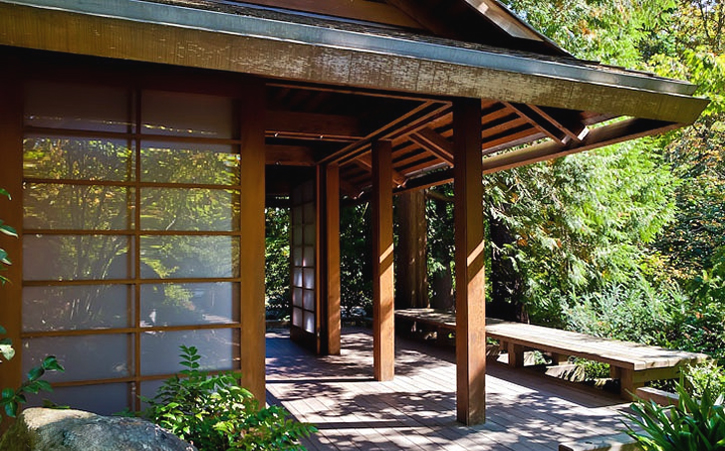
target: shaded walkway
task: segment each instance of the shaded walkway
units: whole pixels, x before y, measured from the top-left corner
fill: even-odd
[[[465,427],[456,422],[455,401],[455,370],[453,350],[438,349],[401,338],[396,338],[396,378],[389,382],[375,382],[372,376],[372,337],[366,329],[344,329],[342,340],[342,356],[317,357],[292,343],[286,332],[267,333],[267,386],[268,402],[282,404],[300,420],[315,423],[321,431],[308,444],[308,449],[335,450],[557,450],[558,442],[622,432],[621,413],[629,405],[616,398],[561,384],[523,371],[514,371],[497,364],[489,365],[487,377],[487,424],[475,427]]]

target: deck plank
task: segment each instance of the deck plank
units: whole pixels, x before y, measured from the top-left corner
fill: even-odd
[[[305,443],[310,450],[377,450],[386,451],[407,450],[540,451],[557,449],[558,443],[622,432],[621,413],[629,406],[618,399],[591,391],[561,385],[522,371],[513,371],[501,364],[489,364],[487,378],[487,424],[468,428],[456,422],[455,388],[455,357],[451,349],[435,347],[398,337],[396,341],[396,376],[392,381],[376,382],[373,377],[372,336],[367,329],[343,329],[342,352],[339,356],[317,357],[292,343],[283,331],[267,334],[267,402],[284,405],[298,420],[315,423],[321,431]]]

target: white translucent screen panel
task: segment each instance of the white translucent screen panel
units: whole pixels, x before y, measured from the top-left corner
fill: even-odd
[[[315,272],[314,268],[304,268],[303,273],[303,287],[309,289],[314,289],[315,287]]]
[[[233,104],[230,98],[205,95],[158,91],[143,91],[142,96],[142,133],[161,135],[188,136],[211,138],[232,138],[234,129],[233,124]]]
[[[45,82],[28,82],[25,88],[25,124],[36,127],[70,129],[110,132],[132,132],[130,116],[129,91],[123,88],[93,86],[88,84],[76,84]]]
[[[228,236],[141,236],[141,277],[145,279],[186,278],[223,278],[239,276],[239,238]]]
[[[304,313],[304,328],[306,332],[311,333],[315,333],[315,313],[306,311]]]
[[[239,192],[233,190],[211,189],[145,188],[141,188],[141,229],[159,231],[235,231],[239,229],[239,211],[238,207]]]
[[[303,248],[300,246],[292,246],[292,258],[293,266],[303,266],[303,253],[304,255]]]
[[[228,282],[219,282],[215,283],[159,284],[141,285],[140,302],[141,308],[140,315],[142,327],[174,326],[212,324],[228,324],[240,322],[239,303],[239,284]]]
[[[294,326],[302,328],[303,326],[303,311],[299,308],[295,307],[294,309],[293,307],[293,321],[292,321]]]
[[[76,286],[23,287],[22,304],[23,332],[79,330],[132,327],[133,323],[133,299],[134,291],[131,285],[84,285]]]
[[[27,135],[23,142],[24,150],[24,177],[50,179],[125,181],[135,180],[135,157],[131,142],[121,139],[56,137],[43,135]]]
[[[104,235],[50,235],[26,234],[23,238],[23,273],[24,279],[29,281],[40,280],[101,280],[133,278],[133,267],[131,263],[130,254],[132,248],[133,238],[128,236]]]
[[[314,290],[304,290],[303,295],[303,308],[306,310],[313,311],[315,308],[315,294]]]
[[[225,144],[210,144],[155,142],[143,141],[141,145],[141,180],[145,182],[174,183],[187,183],[215,185],[238,185],[240,181],[240,158],[237,146]]]
[[[302,265],[306,266],[307,267],[314,267],[315,263],[315,247],[313,246],[305,246],[303,252],[304,256]]]
[[[180,345],[195,346],[202,357],[199,361],[202,369],[211,370],[229,370],[239,368],[239,331],[231,329],[214,329],[210,330],[170,331],[154,331],[146,332],[141,335],[141,375],[158,375],[175,373],[184,369],[179,363]]]
[[[292,300],[293,306],[300,307],[304,306],[303,305],[303,290],[304,289],[295,287],[296,288],[293,288]]]
[[[133,188],[111,186],[27,183],[23,189],[24,229],[77,230],[132,230],[134,226],[134,216],[135,192]]]
[[[117,414],[133,404],[135,398],[132,384],[124,383],[110,383],[108,384],[100,384],[66,387],[54,387],[52,393],[42,392],[36,395],[31,395],[28,399],[28,407],[43,406],[43,400],[47,399],[59,406],[68,406],[72,408],[109,416]]]
[[[51,352],[65,368],[65,372],[49,372],[43,377],[50,382],[74,381],[118,378],[132,376],[131,368],[133,361],[133,340],[130,335],[120,334],[99,334],[95,335],[32,338],[23,340],[22,368],[25,373],[35,366],[39,365],[46,356]]]

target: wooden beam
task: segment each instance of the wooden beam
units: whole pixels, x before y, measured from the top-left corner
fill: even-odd
[[[567,141],[568,137],[566,133],[555,126],[545,118],[541,116],[538,112],[527,105],[523,104],[512,103],[504,102],[508,107],[514,111],[521,117],[529,122],[534,127],[558,143],[563,144]]]
[[[265,152],[265,164],[270,165],[295,166],[315,166],[314,151],[309,147],[303,146],[281,145],[273,145],[267,144]]]
[[[582,120],[580,112],[572,110],[540,107],[535,105],[530,105],[530,108],[535,111],[543,118],[547,120],[571,139],[577,142],[581,142],[584,138],[588,134],[589,130]]]
[[[266,136],[281,137],[307,137],[311,139],[336,139],[359,140],[366,134],[361,131],[358,117],[351,116],[285,111],[268,111],[265,122]]]
[[[454,103],[453,129],[453,145],[455,161],[454,171],[455,209],[455,262],[456,294],[457,420],[468,425],[485,423],[485,376],[486,368],[485,297],[485,260],[482,171],[481,162],[481,116],[480,99],[460,99]]]
[[[321,349],[322,354],[339,355],[341,350],[341,304],[340,273],[340,204],[339,167],[334,164],[318,167],[319,174],[318,178],[322,183],[322,198],[318,200],[323,207],[322,230],[322,237],[323,247],[319,267],[322,274],[321,283],[322,294],[321,298],[322,308],[322,324]]]
[[[616,123],[592,129],[584,139],[578,143],[571,142],[567,145],[563,145],[553,142],[549,142],[530,146],[520,150],[486,158],[483,162],[483,168],[484,174],[494,173],[499,171],[560,157],[637,138],[654,134],[680,127],[683,124],[676,124],[667,122],[642,119],[627,119]]]
[[[376,380],[383,381],[392,380],[394,376],[395,348],[394,325],[394,287],[393,264],[394,260],[393,237],[393,218],[392,189],[390,182],[392,175],[392,144],[388,141],[374,141],[373,146],[373,197],[372,201],[373,233],[373,321],[374,361],[374,376]]]
[[[520,150],[483,159],[482,167],[484,174],[490,174],[515,167],[558,158],[568,155],[598,148],[645,136],[653,135],[677,128],[682,125],[665,122],[640,119],[629,119],[621,122],[592,129],[590,133],[579,143],[570,142],[568,146],[560,145],[553,142],[549,142],[527,147]],[[454,178],[453,169],[449,169],[428,174],[409,180],[405,187],[396,190],[397,193],[428,188],[452,182]]]
[[[422,128],[432,118],[448,109],[448,104],[430,101],[426,101],[419,104],[419,105],[369,134],[363,139],[325,157],[321,159],[318,163],[325,163],[336,162],[342,165],[354,159],[369,150],[371,143],[376,140],[384,140],[391,139],[394,135],[398,133],[403,124],[407,121],[417,124]],[[405,127],[411,127],[409,122]]]
[[[13,199],[0,196],[0,217],[6,224],[15,228],[21,237],[15,238],[0,233],[0,247],[7,252],[12,263],[2,275],[12,281],[0,286],[0,322],[8,332],[1,338],[11,338],[16,354],[14,358],[8,361],[3,360],[0,375],[0,387],[19,387],[22,382],[22,357],[23,347],[21,341],[22,321],[23,253],[22,238],[23,212],[23,91],[19,76],[21,63],[18,59],[0,53],[0,67],[4,68],[0,73],[0,153],[2,160],[0,167],[0,187],[8,191]]]
[[[415,133],[410,135],[410,139],[423,147],[451,166],[453,165],[453,160],[452,145],[450,142],[430,128],[425,128]]]
[[[242,385],[250,390],[259,401],[263,403],[265,399],[265,193],[265,138],[264,134],[265,88],[263,81],[250,77],[243,87],[244,91],[240,104],[241,150],[241,189],[244,194],[241,198],[239,227],[241,231],[241,239],[239,256],[241,280],[240,298],[241,320],[241,359]]]
[[[368,153],[369,154],[364,154],[358,157],[354,162],[360,166],[368,171],[372,172],[373,168],[372,156]],[[391,168],[392,180],[392,186],[395,188],[402,186],[404,186],[408,179],[397,171]]]
[[[548,62],[534,59],[505,60],[517,65],[514,71],[501,66],[462,63],[464,53],[469,54],[470,50],[451,47],[444,61],[416,58],[406,54],[375,52],[353,46],[331,46],[248,34],[229,25],[226,31],[164,23],[154,15],[163,5],[133,9],[134,13],[144,15],[149,20],[136,20],[33,6],[0,3],[0,45],[146,62],[185,66],[256,75],[272,78],[314,83],[435,96],[465,96],[588,111],[690,124],[696,120],[710,101],[688,96],[689,87],[670,81],[648,78],[635,73],[613,71],[608,68]],[[204,11],[194,11],[199,20],[210,20],[218,14]],[[593,80],[602,78],[601,72],[618,83],[609,83]],[[556,74],[561,68],[572,72],[571,78]],[[532,72],[529,67],[537,65],[548,73]],[[653,84],[652,90],[637,87],[644,83]],[[492,54],[481,51],[480,58],[485,59]]]

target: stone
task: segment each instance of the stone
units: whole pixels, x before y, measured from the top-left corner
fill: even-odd
[[[24,410],[0,441],[0,451],[197,451],[195,447],[183,441],[156,425],[143,419],[124,417],[106,417],[83,411],[62,409],[31,408]]]

